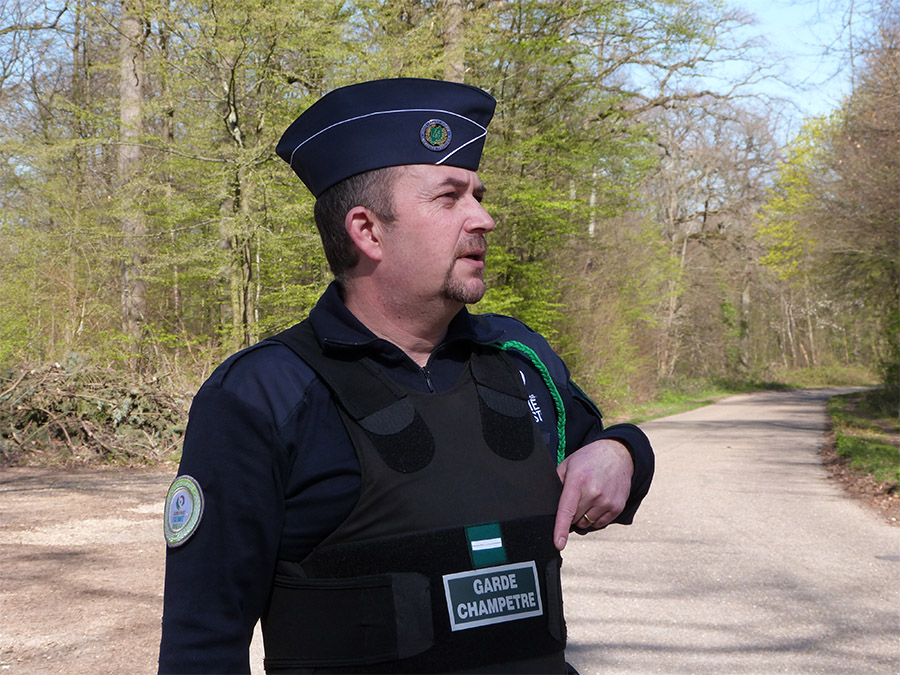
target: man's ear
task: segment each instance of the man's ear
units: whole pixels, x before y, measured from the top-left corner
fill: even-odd
[[[362,255],[371,260],[377,262],[381,260],[383,255],[383,246],[381,220],[370,210],[361,206],[356,206],[349,210],[345,217],[345,227],[350,237]]]

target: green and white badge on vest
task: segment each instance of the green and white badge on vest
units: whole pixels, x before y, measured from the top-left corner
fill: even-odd
[[[496,522],[466,527],[466,532],[469,549],[469,554],[473,567],[480,568],[499,565],[508,562],[506,551],[503,542],[500,524]]]
[[[444,575],[443,580],[452,632],[493,624],[539,616],[543,615],[536,563],[529,561]]]

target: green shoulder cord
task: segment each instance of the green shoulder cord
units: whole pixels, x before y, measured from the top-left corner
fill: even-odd
[[[513,349],[523,353],[531,362],[540,374],[553,400],[557,418],[557,433],[558,437],[557,464],[561,463],[565,459],[566,439],[566,416],[563,402],[558,390],[547,368],[535,351],[528,346],[518,341],[508,341],[501,343],[495,343],[495,346],[505,351]]]

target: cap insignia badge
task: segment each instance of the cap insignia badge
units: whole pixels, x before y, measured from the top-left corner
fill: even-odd
[[[431,119],[424,124],[420,132],[420,137],[424,146],[430,150],[437,151],[441,151],[448,147],[451,141],[451,131],[449,125],[444,121],[437,119]]]

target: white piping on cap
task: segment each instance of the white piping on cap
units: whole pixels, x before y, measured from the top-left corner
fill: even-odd
[[[464,144],[450,153],[436,164],[441,163],[458,151],[475,141],[486,136],[486,128],[473,120],[465,116],[451,111],[435,109],[398,109],[396,110],[377,111],[353,117],[334,123],[310,136],[297,145],[292,152],[289,163],[292,168],[295,153],[305,144],[314,138],[323,133],[343,124],[378,115],[394,114],[398,113],[417,112],[439,113],[453,116],[465,120],[482,129],[484,133]]]

